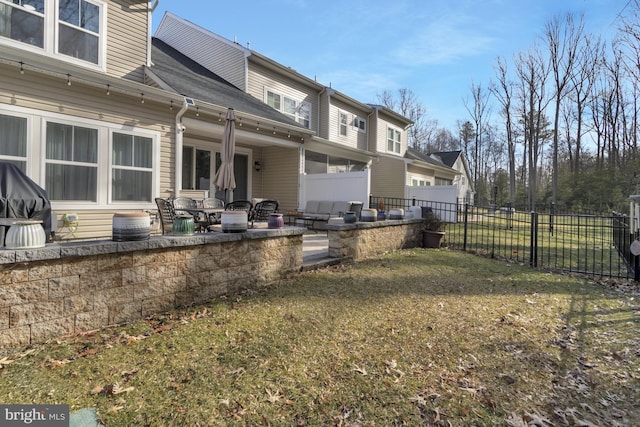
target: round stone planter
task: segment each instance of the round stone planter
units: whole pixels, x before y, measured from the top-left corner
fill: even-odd
[[[112,240],[117,241],[137,241],[149,239],[150,233],[150,218],[148,213],[142,212],[126,212],[124,213],[115,213],[112,220]]]
[[[284,223],[283,214],[279,213],[271,213],[268,220],[268,228],[271,229],[280,229],[284,228]]]
[[[404,219],[405,213],[404,214],[404,209],[398,208],[394,208],[389,210],[389,219],[392,220],[400,220]]]
[[[172,230],[172,235],[183,236],[192,236],[195,232],[195,223],[193,217],[188,215],[179,215],[174,218]]]
[[[246,211],[224,211],[221,215],[221,227],[223,232],[228,233],[237,233],[246,232],[248,228],[248,216]]]
[[[367,209],[362,209],[360,217],[360,221],[363,222],[375,222],[377,218],[377,210],[375,209],[371,209],[365,208]]]

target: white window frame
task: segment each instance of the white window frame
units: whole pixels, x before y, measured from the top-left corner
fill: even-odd
[[[362,133],[366,133],[366,120],[363,118],[355,115],[352,123],[353,129],[357,131]]]
[[[312,107],[311,103],[286,95],[276,90],[266,87],[264,88],[264,102],[268,105],[284,114],[303,126],[309,130],[311,127]],[[270,92],[275,97],[279,97],[279,108],[277,108],[273,105],[269,104],[268,100]],[[294,102],[296,112],[294,113],[287,112],[285,106],[287,101]],[[304,110],[308,111],[308,117],[299,113]]]
[[[26,120],[26,138],[25,157],[6,155],[0,154],[0,161],[6,160],[9,161],[25,162],[25,171],[29,172],[30,162],[29,160],[30,156],[30,146],[29,141],[32,141],[33,137],[32,132],[31,118],[29,115],[11,112],[12,111],[1,111],[0,109],[0,114],[13,117],[24,119]]]
[[[146,129],[70,116],[58,113],[48,112],[10,105],[0,104],[0,114],[18,117],[26,117],[28,129],[27,154],[27,175],[41,187],[46,188],[46,127],[48,122],[98,129],[98,173],[96,202],[84,201],[51,201],[52,209],[57,210],[67,209],[72,210],[109,209],[119,206],[125,206],[138,209],[150,209],[155,207],[154,202],[132,201],[120,201],[112,202],[111,197],[111,165],[112,147],[111,136],[112,132],[130,134],[151,138],[153,146],[153,168],[152,185],[153,197],[158,197],[160,193],[160,144],[161,138],[159,132]]]
[[[348,115],[346,112],[342,111],[338,111],[338,136],[346,137],[348,133]]]
[[[156,155],[157,147],[151,134],[147,135],[141,132],[135,132],[128,130],[120,130],[111,128],[109,131],[109,170],[108,201],[111,204],[147,203],[153,203],[156,192],[154,188],[154,167],[156,164]],[[152,149],[152,159],[151,166],[147,167],[120,165],[115,165],[113,157],[113,148],[114,134],[131,135],[129,136],[147,138],[151,139]],[[150,200],[146,201],[140,200],[129,201],[125,200],[113,200],[113,188],[111,184],[113,181],[113,175],[114,169],[129,170],[136,171],[151,172],[151,187],[149,191]]]
[[[98,7],[100,15],[99,21],[98,44],[99,51],[97,57],[97,63],[90,62],[61,53],[58,48],[60,35],[59,28],[61,20],[59,18],[59,0],[44,0],[44,14],[27,10],[26,13],[30,13],[44,19],[43,42],[43,47],[36,46],[6,37],[0,36],[0,46],[7,46],[40,54],[88,68],[106,71],[107,24],[107,3],[97,0],[83,0]],[[0,0],[0,5],[5,5],[12,8],[18,8],[23,6],[13,4],[10,0]],[[79,31],[90,32],[87,30],[71,25],[71,27]],[[62,25],[70,26],[68,23]]]
[[[390,153],[401,154],[402,146],[402,131],[396,128],[391,126],[387,126],[386,143],[386,151]],[[389,132],[392,131],[394,138],[392,139],[389,138]],[[391,142],[393,145],[390,149],[390,144]]]

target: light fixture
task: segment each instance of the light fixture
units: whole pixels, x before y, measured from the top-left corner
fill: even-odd
[[[197,105],[196,110],[196,116],[199,117],[199,108]]]
[[[67,76],[67,85],[70,86],[71,86],[71,74],[68,73]]]
[[[237,119],[239,120],[239,127],[242,127],[243,126],[242,119],[242,118]]]
[[[222,121],[221,117],[221,113],[219,113],[219,117],[218,121],[221,122]]]
[[[140,101],[143,105],[145,101],[144,98],[144,93],[141,93],[141,96]]]
[[[291,136],[290,131],[287,132],[287,137],[290,138]]]
[[[106,84],[106,95],[109,96],[110,94],[110,84]]]
[[[256,130],[258,130],[259,132],[260,128],[260,122],[257,122],[257,125]]]
[[[276,129],[277,128],[273,127],[273,132],[272,132],[274,136],[276,133]]]
[[[24,75],[24,65],[23,61],[21,61],[19,62],[20,66],[20,74]]]
[[[173,110],[173,100],[170,100],[170,110]]]
[[[254,163],[254,167],[256,171],[260,171],[262,167],[261,163],[259,161],[255,161]]]

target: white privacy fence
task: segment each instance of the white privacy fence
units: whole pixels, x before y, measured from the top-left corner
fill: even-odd
[[[304,208],[308,200],[358,201],[363,202],[365,208],[368,204],[370,189],[369,169],[365,171],[344,173],[322,174],[310,174],[303,176],[302,182],[303,186],[303,190],[301,193],[301,204],[300,208]]]

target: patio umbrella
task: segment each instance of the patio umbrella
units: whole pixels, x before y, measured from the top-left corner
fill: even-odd
[[[236,186],[234,171],[235,137],[235,114],[233,109],[229,108],[227,112],[225,126],[222,139],[221,158],[221,164],[219,169],[217,170],[215,178],[215,185],[221,190],[226,190],[229,195],[227,202],[233,201],[233,190]]]

